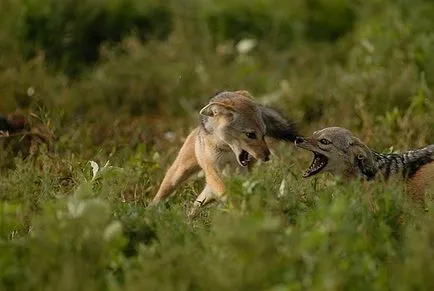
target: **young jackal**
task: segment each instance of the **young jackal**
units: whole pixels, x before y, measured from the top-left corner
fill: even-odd
[[[206,183],[205,187],[194,203],[188,215],[192,217],[196,215],[199,208],[218,198],[223,200],[225,192],[225,186],[221,177],[223,168],[228,165],[246,173],[256,160],[269,161],[270,151],[265,140],[265,136],[287,141],[295,141],[296,134],[293,124],[274,110],[258,104],[254,102],[250,94],[246,91],[225,91],[219,93],[209,100],[208,104],[200,110],[200,125],[190,133],[178,154],[174,162],[168,170],[156,195],[150,205],[155,205],[172,193],[180,184],[195,173],[202,169],[205,175]]]
[[[359,176],[363,177],[369,181],[381,175],[384,179],[400,174],[407,182],[408,189],[410,193],[415,199],[423,201],[424,193],[434,179],[434,145],[430,145],[420,149],[412,150],[398,154],[383,154],[372,150],[364,144],[347,129],[338,127],[330,127],[314,132],[310,138],[297,137],[295,142],[296,146],[310,151],[315,155],[310,167],[305,172],[303,176],[308,177],[324,172],[328,172],[348,178]]]

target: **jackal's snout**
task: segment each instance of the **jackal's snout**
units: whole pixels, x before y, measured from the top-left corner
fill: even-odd
[[[260,160],[264,162],[266,162],[270,160],[270,155],[271,153],[267,145],[266,144],[260,145],[262,146],[255,148],[257,149],[249,148],[253,151],[251,151],[252,155],[256,160]]]
[[[305,142],[306,140],[305,138],[301,136],[297,136],[295,139],[295,145],[299,145]]]
[[[263,156],[263,161],[266,162],[270,160],[270,151],[267,147],[264,151]]]

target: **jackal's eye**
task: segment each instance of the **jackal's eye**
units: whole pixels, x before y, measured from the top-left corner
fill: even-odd
[[[257,139],[257,136],[255,132],[247,132],[246,135],[249,139]]]
[[[323,139],[319,140],[319,142],[325,145],[331,144],[331,141],[330,141],[326,139]]]

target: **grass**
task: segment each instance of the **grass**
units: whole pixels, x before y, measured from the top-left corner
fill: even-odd
[[[233,176],[225,178],[232,206],[217,204],[202,211],[197,219],[189,220],[185,215],[204,183],[200,175],[190,180],[166,203],[154,209],[146,208],[186,136],[198,124],[197,112],[217,90],[248,89],[259,102],[276,107],[297,122],[301,134],[306,135],[317,129],[335,125],[349,128],[370,146],[379,151],[403,150],[433,143],[434,129],[432,22],[428,12],[434,9],[429,1],[417,0],[409,7],[406,1],[370,1],[349,4],[345,1],[326,1],[305,5],[304,1],[240,2],[236,5],[230,2],[185,1],[185,7],[174,1],[161,2],[170,15],[172,28],[165,37],[143,38],[139,30],[124,31],[117,42],[115,36],[99,43],[97,60],[78,59],[75,67],[65,68],[76,54],[76,44],[101,19],[131,23],[143,18],[156,21],[144,5],[134,13],[110,10],[117,5],[98,8],[99,2],[88,0],[76,22],[71,35],[77,38],[60,56],[46,53],[46,34],[38,41],[26,39],[26,17],[46,22],[38,33],[45,34],[51,23],[68,23],[68,15],[56,13],[50,1],[2,1],[0,11],[9,11],[0,21],[0,113],[5,114],[20,108],[34,130],[47,139],[0,138],[0,289],[5,290],[385,290],[433,289],[432,269],[433,203],[429,200],[424,212],[406,196],[402,184],[355,181],[347,185],[329,174],[305,180],[300,175],[310,160],[310,154],[283,143],[278,144],[271,162],[255,168],[249,177]],[[255,40],[254,47],[246,53],[239,49],[239,39]],[[328,17],[342,14],[345,23],[334,21],[326,28]],[[20,147],[20,153],[4,145],[6,140]],[[281,12],[292,8],[287,20]],[[91,18],[108,12],[109,18]],[[55,27],[48,33],[65,32]]]

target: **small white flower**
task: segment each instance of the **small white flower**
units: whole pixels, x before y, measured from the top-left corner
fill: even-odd
[[[252,49],[256,47],[257,43],[258,42],[254,39],[245,39],[241,40],[237,43],[236,48],[239,54],[245,54],[249,53]]]
[[[28,88],[27,91],[27,95],[30,97],[34,95],[35,94],[35,90],[34,87],[33,88],[32,86]]]
[[[169,131],[164,134],[165,139],[171,142],[174,142],[176,138],[176,134],[173,132]]]

